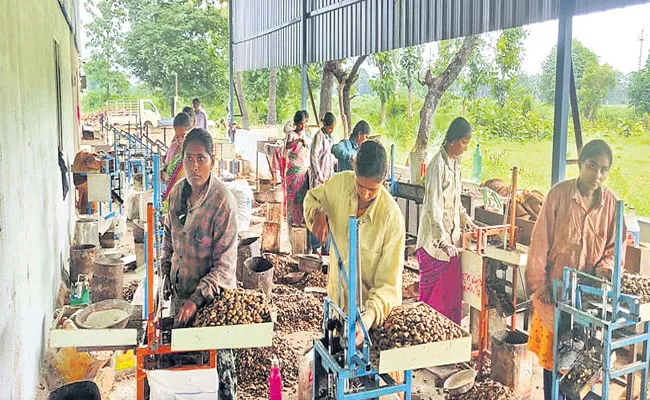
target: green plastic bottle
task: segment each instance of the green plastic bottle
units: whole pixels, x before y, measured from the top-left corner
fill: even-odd
[[[482,155],[480,150],[480,146],[481,145],[477,144],[476,149],[473,155],[472,181],[477,184],[480,184],[482,181]]]

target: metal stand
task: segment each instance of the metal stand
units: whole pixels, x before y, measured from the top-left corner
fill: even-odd
[[[347,274],[331,232],[330,237],[339,261],[339,297],[342,289],[347,290],[348,296],[347,314],[337,304],[331,298],[327,297],[324,304],[323,337],[314,341],[313,384],[313,399],[372,399],[403,392],[406,400],[411,400],[412,371],[404,371],[404,383],[397,383],[388,374],[379,374],[372,366],[370,360],[370,341],[367,330],[363,323],[357,302],[357,297],[361,292],[358,264],[358,221],[352,215],[349,219],[349,257]],[[356,327],[359,323],[364,336],[360,351],[356,345]],[[350,390],[350,380],[358,380],[361,387],[357,390]],[[380,387],[382,380],[385,385]]]
[[[585,354],[594,354],[593,361],[602,365],[602,392],[599,399],[609,400],[609,389],[615,379],[627,376],[627,398],[632,398],[634,389],[634,373],[639,372],[641,376],[641,387],[640,400],[647,400],[650,354],[648,345],[650,341],[650,324],[645,305],[641,305],[639,297],[621,293],[622,264],[621,251],[623,232],[623,203],[618,201],[616,207],[616,236],[614,270],[611,282],[565,266],[562,281],[554,284],[554,295],[556,299],[554,337],[553,399],[558,399],[563,380],[561,363],[567,358],[563,355],[573,352]],[[614,369],[612,355],[615,350],[632,346],[635,350],[637,345],[644,346],[640,360],[633,350],[632,363]],[[570,329],[565,334],[560,334],[561,321],[570,320]],[[637,333],[635,329],[639,323],[643,323],[643,333]],[[592,397],[597,396],[592,386],[588,392]],[[570,369],[580,367],[577,361]]]
[[[153,154],[153,189],[154,193],[153,202],[148,204],[147,209],[146,241],[145,252],[146,270],[145,281],[146,295],[144,301],[143,316],[146,321],[146,343],[142,343],[136,350],[137,366],[136,372],[137,386],[137,400],[145,399],[145,380],[147,376],[147,370],[162,369],[184,370],[207,369],[216,369],[216,350],[212,350],[202,353],[208,357],[203,357],[201,352],[187,353],[189,352],[172,351],[171,340],[171,327],[162,319],[162,308],[164,283],[160,268],[160,258],[162,250],[162,237],[164,233],[160,223],[161,201],[161,195],[159,155]],[[165,361],[171,354],[178,355],[189,355],[192,361],[190,365],[180,365],[170,368]],[[159,273],[159,289],[156,297],[154,297],[154,275]]]

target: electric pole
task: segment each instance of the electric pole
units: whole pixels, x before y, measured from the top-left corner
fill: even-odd
[[[640,45],[639,57],[638,64],[638,70],[640,71],[642,67],[643,49],[643,43],[645,40],[644,32],[644,28],[642,28],[641,32],[637,39],[639,41]]]

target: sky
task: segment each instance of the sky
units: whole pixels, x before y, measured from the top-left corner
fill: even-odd
[[[574,17],[573,22],[573,38],[579,41],[598,55],[601,62],[610,64],[614,69],[624,73],[636,71],[638,66],[640,44],[638,40],[641,30],[645,27],[642,63],[646,61],[650,47],[650,4],[635,6],[598,13]],[[525,43],[526,52],[522,70],[529,75],[541,74],[541,66],[545,58],[557,42],[558,32],[558,21],[549,21],[543,23],[525,26],[529,33]]]
[[[614,69],[626,74],[638,70],[640,44],[638,40],[641,30],[645,29],[643,48],[642,65],[646,61],[650,47],[650,4],[644,4],[615,10],[575,17],[573,21],[573,37],[581,42],[599,56],[601,62],[610,64]],[[525,26],[529,33],[525,43],[526,52],[522,68],[523,72],[529,75],[540,74],[543,61],[557,41],[558,29],[557,20]],[[90,16],[82,6],[81,16],[83,24],[87,23]],[[86,33],[82,31],[83,57],[87,56],[88,52],[85,46],[86,40]]]

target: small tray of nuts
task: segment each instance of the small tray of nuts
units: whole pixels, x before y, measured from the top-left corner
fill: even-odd
[[[621,291],[626,294],[637,296],[641,297],[641,304],[639,308],[639,313],[640,321],[643,322],[650,321],[650,277],[641,275],[627,273],[622,276],[621,285]]]
[[[271,346],[273,335],[273,323],[271,319],[270,307],[265,295],[261,292],[250,290],[234,289],[236,290],[225,290],[212,302],[199,309],[196,314],[191,328],[178,328],[172,330],[171,347],[173,351],[192,351],[222,349],[235,349]]]
[[[382,325],[370,331],[374,347],[379,351],[379,373],[384,373],[403,370],[408,370],[467,362],[471,359],[471,335],[425,303],[418,302],[412,304],[395,307],[388,316]]]
[[[592,386],[598,382],[601,374],[601,365],[596,361],[587,357],[581,357],[567,373],[560,380],[560,391],[565,394],[568,399],[575,400],[583,400],[591,390]]]

